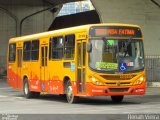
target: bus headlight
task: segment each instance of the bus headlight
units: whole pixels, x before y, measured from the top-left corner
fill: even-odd
[[[103,85],[103,83],[99,81],[99,80],[92,76],[91,79],[92,83],[96,85]]]
[[[133,83],[135,84],[133,85],[137,85],[142,84],[143,80],[144,82],[144,77],[143,76],[141,77]]]

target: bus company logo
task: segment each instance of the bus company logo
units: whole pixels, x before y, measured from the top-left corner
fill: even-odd
[[[120,81],[116,82],[117,87],[118,86],[122,85],[121,84]]]

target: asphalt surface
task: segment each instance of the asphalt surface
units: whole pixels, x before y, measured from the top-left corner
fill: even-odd
[[[61,120],[61,117],[66,119],[64,120],[75,119],[82,119],[82,117],[86,118],[88,120],[97,118],[97,120],[106,119],[106,118],[117,119],[131,119],[134,117],[128,115],[132,114],[139,114],[143,116],[144,118],[146,117],[142,115],[151,114],[157,114],[159,115],[155,118],[160,120],[160,88],[147,88],[147,92],[145,96],[125,96],[125,97],[122,103],[116,104],[112,103],[112,102],[109,96],[107,97],[93,97],[81,98],[80,102],[76,104],[71,104],[67,103],[65,98],[58,95],[54,95],[40,96],[39,98],[35,99],[27,99],[23,97],[23,92],[16,90],[12,89],[5,81],[0,79],[0,111],[1,117],[0,115],[0,120],[4,118],[5,118],[5,114],[23,114],[27,115],[32,114],[37,114],[38,120],[42,119],[45,115],[45,120],[49,115],[52,119],[53,117],[53,113],[56,120],[57,119]],[[10,117],[14,117],[16,116],[12,116]]]

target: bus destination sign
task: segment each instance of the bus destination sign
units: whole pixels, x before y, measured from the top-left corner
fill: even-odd
[[[138,38],[142,38],[142,34],[140,28],[134,27],[122,26],[124,27],[120,26],[111,26],[113,27],[109,26],[106,27],[102,26],[97,26],[99,27],[93,27],[90,29],[90,33],[91,37],[129,37]]]

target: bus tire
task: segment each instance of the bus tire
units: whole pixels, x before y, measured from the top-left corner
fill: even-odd
[[[23,89],[24,97],[28,99],[33,97],[33,91],[32,93],[29,89],[29,85],[27,77],[26,79],[25,77],[23,85]]]
[[[74,96],[73,94],[73,90],[71,82],[69,80],[67,81],[66,90],[66,98],[68,102],[68,103],[72,104],[73,103],[77,103],[79,99],[79,97],[78,96]]]
[[[124,96],[111,96],[112,102],[117,103],[121,103],[123,100]]]

